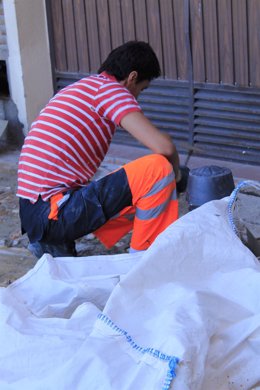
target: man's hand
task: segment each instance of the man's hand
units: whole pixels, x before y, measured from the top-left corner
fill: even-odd
[[[187,187],[189,175],[190,170],[188,167],[184,166],[179,166],[180,178],[176,177],[176,185],[177,191],[178,193],[182,193],[185,192]]]

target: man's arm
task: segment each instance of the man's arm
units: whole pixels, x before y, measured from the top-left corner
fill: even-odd
[[[127,131],[135,138],[145,146],[151,150],[152,152],[164,155],[171,163],[173,167],[175,173],[175,177],[177,182],[181,179],[181,174],[179,168],[179,156],[175,146],[172,141],[169,135],[160,132],[142,112],[132,112],[123,117],[121,121],[121,126]]]

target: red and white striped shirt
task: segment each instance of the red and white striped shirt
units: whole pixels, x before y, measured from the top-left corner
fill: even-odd
[[[116,128],[120,123],[122,118],[128,113],[141,110],[134,96],[113,77],[103,72],[101,75],[95,75],[84,78],[58,92],[40,113],[27,136],[20,156],[18,168],[18,188],[17,195],[30,200],[35,204],[40,194],[44,201],[58,193],[71,188],[76,188],[86,185],[95,173],[105,156]]]

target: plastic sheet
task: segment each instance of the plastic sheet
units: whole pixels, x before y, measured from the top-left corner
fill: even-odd
[[[45,255],[29,273],[6,288],[0,288],[0,390],[25,388],[33,390],[48,389],[135,390],[139,389],[214,390],[260,389],[260,299],[260,267],[256,258],[242,243],[233,231],[228,222],[228,200],[224,199],[208,203],[191,212],[176,222],[160,235],[147,252],[137,254],[75,258],[54,258]]]

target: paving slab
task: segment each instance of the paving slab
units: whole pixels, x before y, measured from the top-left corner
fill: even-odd
[[[29,269],[33,268],[37,261],[33,255],[25,248],[21,248],[15,247],[12,248],[4,246],[0,246],[0,287],[5,287],[12,282],[17,279],[24,275]]]

